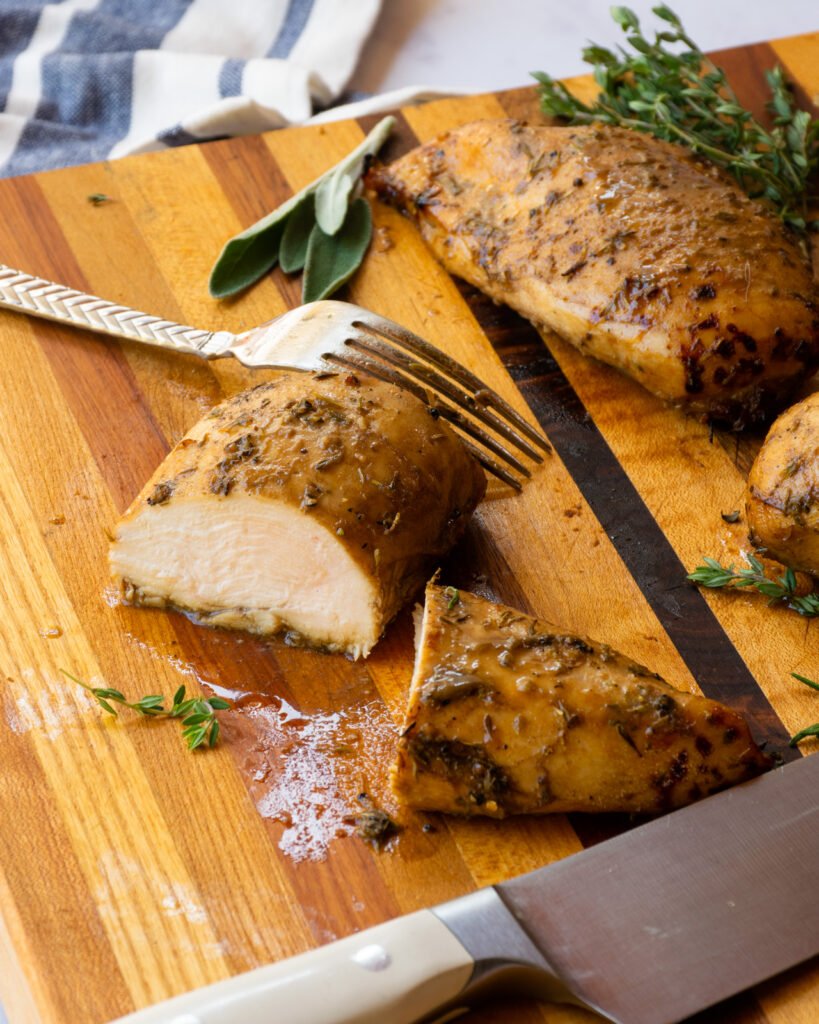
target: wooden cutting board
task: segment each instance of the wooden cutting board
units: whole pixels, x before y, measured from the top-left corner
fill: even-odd
[[[193,626],[181,616],[119,607],[111,596],[106,567],[107,532],[173,443],[219,399],[263,378],[228,362],[207,364],[5,313],[0,316],[0,811],[0,995],[12,1024],[92,1024],[558,859],[630,825],[621,819],[558,816],[494,822],[415,816],[381,853],[352,833],[359,798],[390,806],[385,780],[412,668],[410,614],[403,614],[365,664]],[[556,451],[519,497],[493,484],[465,540],[444,569],[444,581],[469,586],[621,648],[683,689],[698,689],[747,711],[759,736],[788,757],[787,736],[819,717],[819,697],[790,679],[794,671],[819,679],[816,625],[749,594],[701,594],[683,579],[704,554],[727,557],[735,540],[720,515],[741,508],[744,475],[759,439],[714,436],[607,368],[592,363],[455,282],[432,260],[409,222],[376,205],[376,240],[347,297],[409,326],[472,367],[545,429]],[[239,330],[272,318],[299,301],[299,283],[276,272],[235,302],[217,303],[207,296],[208,271],[223,242],[351,150],[370,123],[343,122],[188,148],[0,182],[0,258],[9,265],[188,324]],[[239,700],[222,718],[225,742],[208,753],[187,753],[174,723],[107,717],[60,670],[131,695],[217,686]],[[806,104],[819,93],[819,34],[719,54],[741,96],[758,107],[764,102],[763,70],[781,60]],[[819,970],[808,964],[698,1020],[795,1024],[819,1019]],[[440,102],[404,111],[387,158],[472,117],[538,116],[532,89]],[[476,1022],[578,1022],[592,1019],[579,1011],[508,1000],[470,1016]],[[96,192],[112,198],[98,207],[86,199]]]

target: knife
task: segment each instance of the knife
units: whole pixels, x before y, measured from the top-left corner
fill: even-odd
[[[118,1024],[401,1024],[453,1018],[488,994],[503,989],[527,992],[545,1000],[577,1004],[619,1024],[673,1024],[819,953],[819,903],[812,897],[819,868],[819,757],[809,756],[665,816],[546,867],[427,910],[412,913],[314,950],[121,1017]]]

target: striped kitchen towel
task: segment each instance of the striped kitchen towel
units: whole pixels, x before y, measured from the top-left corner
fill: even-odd
[[[13,0],[0,0],[0,176],[21,174],[230,135],[254,133],[305,120],[337,99],[350,76],[380,9],[379,0]]]

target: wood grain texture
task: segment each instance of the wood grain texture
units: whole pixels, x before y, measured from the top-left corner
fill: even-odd
[[[411,616],[402,614],[365,664],[195,627],[181,616],[120,607],[107,594],[107,532],[173,443],[217,400],[267,376],[225,361],[209,364],[4,313],[0,318],[0,584],[4,612],[0,643],[0,990],[12,1024],[99,1024],[132,1009],[550,862],[628,826],[623,820],[553,817],[498,822],[407,817],[397,842],[379,854],[350,833],[360,793],[390,805],[384,777],[408,690],[412,659]],[[553,335],[540,339],[528,325],[452,280],[432,259],[408,221],[378,205],[376,243],[347,297],[409,326],[470,366],[550,435],[556,452],[519,497],[493,483],[465,539],[443,568],[445,581],[476,589],[613,644],[685,690],[700,689],[747,711],[759,735],[787,756],[786,736],[818,716],[815,698],[790,680],[790,673],[819,674],[815,625],[748,594],[701,594],[684,584],[685,569],[735,543],[719,514],[739,507],[746,468],[760,439],[715,438],[611,370],[585,360]],[[342,121],[0,182],[2,259],[29,272],[200,327],[242,329],[270,319],[299,301],[299,283],[276,271],[239,299],[217,304],[206,294],[208,271],[224,240],[302,186],[360,142],[367,125]],[[138,695],[218,685],[242,697],[223,717],[225,744],[204,756],[188,754],[170,723],[103,719],[93,702],[61,670]],[[798,1024],[819,1019],[819,972],[810,964],[696,1019],[744,1024]],[[532,89],[466,98],[404,111],[387,157],[475,116],[539,118]],[[719,54],[740,94],[759,107],[763,69],[779,58],[809,98],[819,93],[819,35]],[[593,1018],[577,1010],[506,1000],[469,1015],[474,1024],[580,1024]],[[95,191],[114,200],[97,208],[85,201]]]

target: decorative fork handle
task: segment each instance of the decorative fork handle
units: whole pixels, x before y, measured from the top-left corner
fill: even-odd
[[[83,328],[105,335],[142,342],[170,350],[212,358],[224,353],[236,336],[226,331],[213,332],[183,325],[105,300],[0,264],[0,307]]]

